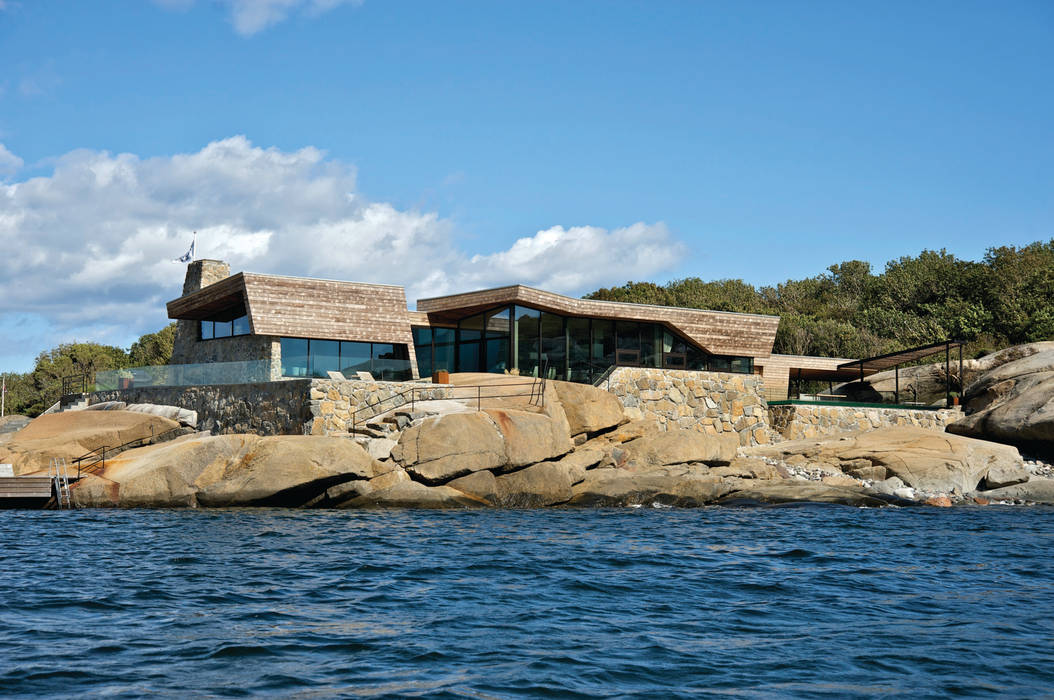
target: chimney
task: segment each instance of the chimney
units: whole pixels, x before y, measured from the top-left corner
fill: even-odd
[[[230,266],[226,261],[203,259],[194,261],[188,264],[183,290],[183,297],[230,276]]]

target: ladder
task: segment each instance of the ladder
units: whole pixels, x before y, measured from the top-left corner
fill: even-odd
[[[56,505],[58,509],[73,507],[66,460],[62,457],[51,458],[49,466],[49,475],[52,479],[53,489]]]

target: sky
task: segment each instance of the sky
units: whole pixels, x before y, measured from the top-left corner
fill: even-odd
[[[197,233],[196,256],[225,259],[238,270],[405,285],[411,309],[417,298],[518,282],[575,296],[626,282],[738,278],[759,286],[816,275],[840,260],[865,259],[879,272],[888,260],[942,247],[962,258],[979,259],[990,246],[1022,245],[1054,236],[1054,2],[791,2],[622,1],[195,0],[0,0],[0,345],[0,371],[28,371],[37,353],[75,339],[125,346],[168,323],[164,303],[180,294],[185,267],[175,262]]]

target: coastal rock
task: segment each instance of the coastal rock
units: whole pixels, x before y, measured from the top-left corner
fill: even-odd
[[[135,413],[142,413],[166,418],[191,428],[196,428],[198,423],[198,412],[174,406],[151,404],[131,404],[126,406],[125,410]]]
[[[301,506],[310,502],[331,487],[347,481],[371,479],[391,469],[376,462],[351,440],[334,437],[225,435],[181,438],[164,444],[128,451],[111,460],[101,474],[88,476],[74,486],[75,497],[82,505],[133,507],[216,507],[252,505]]]
[[[498,505],[498,488],[496,478],[493,473],[487,470],[482,470],[450,481],[447,485],[461,492],[492,505]]]
[[[416,478],[427,484],[439,484],[472,472],[502,466],[506,463],[505,445],[501,434],[492,419],[484,413],[453,413],[426,420],[409,428],[402,433],[398,444],[390,454]]]
[[[801,503],[824,503],[863,507],[880,507],[889,505],[889,499],[868,492],[862,487],[841,486],[794,479],[786,479],[773,482],[761,482],[731,493],[717,502],[722,505],[738,505],[754,503],[779,504],[796,502]]]
[[[683,430],[672,430],[642,437],[623,444],[628,454],[626,467],[639,471],[644,471],[660,466],[692,462],[700,462],[712,465],[727,464],[735,457],[739,444],[739,439],[735,434],[711,435],[695,431]]]
[[[1010,446],[912,427],[890,427],[867,432],[858,432],[816,441],[795,441],[742,449],[745,454],[783,460],[797,454],[808,461],[839,465],[863,459],[901,479],[909,486],[926,492],[945,493],[956,491],[966,493],[974,490],[994,466],[997,476],[1024,465],[1016,449]]]
[[[981,492],[979,495],[986,499],[994,501],[1009,501],[1018,500],[1043,504],[1054,504],[1054,478],[1033,477],[1027,482]]]
[[[774,479],[787,478],[789,475],[786,470],[768,463],[758,458],[735,457],[728,466],[715,467],[709,470],[710,475],[725,477],[733,477],[745,479]]]
[[[489,409],[484,412],[491,418],[501,434],[504,443],[505,463],[510,468],[533,464],[555,458],[570,452],[574,447],[563,425],[544,414],[513,410]]]
[[[156,437],[180,428],[179,424],[166,418],[119,410],[105,412],[75,411],[43,415],[31,421],[0,446],[0,462],[12,464],[16,475],[46,472],[52,458],[65,459],[70,468],[75,471],[73,460],[89,452],[106,446],[112,448],[134,441],[142,440],[148,443]]]
[[[498,477],[496,481],[498,504],[505,507],[518,508],[532,508],[567,502],[572,497],[572,468],[558,463],[546,462],[528,467],[515,472]]]
[[[646,472],[631,472],[623,469],[605,468],[590,471],[583,482],[574,486],[569,505],[599,507],[618,507],[650,505],[655,504],[686,507],[695,507],[712,503],[732,490],[732,486],[720,478],[707,473],[705,467],[697,468],[683,465],[679,467],[662,469]]]
[[[1054,453],[1054,349],[1039,352],[996,367],[983,375],[966,389],[964,407],[968,415],[948,428],[949,432],[1013,444],[1033,446],[1046,453]]]
[[[402,481],[386,488],[372,490],[364,495],[347,502],[340,507],[351,508],[415,508],[438,509],[481,507],[489,504],[449,486],[427,486],[415,481]]]
[[[557,381],[551,383],[563,407],[569,426],[570,434],[590,433],[613,427],[625,421],[622,404],[613,394],[589,385]]]

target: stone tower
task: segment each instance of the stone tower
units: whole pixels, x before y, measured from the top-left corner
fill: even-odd
[[[183,297],[230,276],[230,265],[225,261],[203,259],[194,261],[188,264],[183,289]],[[199,341],[199,322],[191,320],[178,320],[172,356],[170,364],[185,364],[194,362],[194,347]]]

